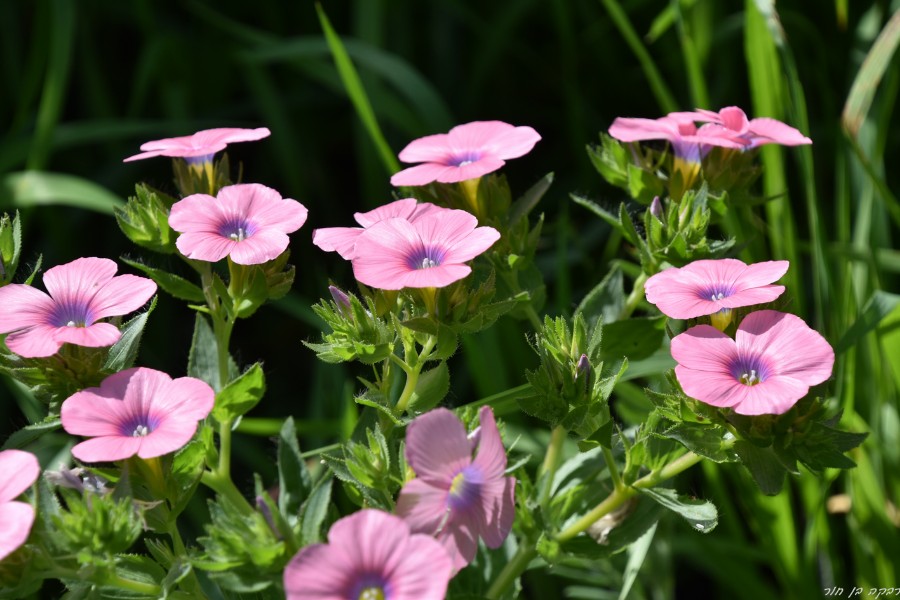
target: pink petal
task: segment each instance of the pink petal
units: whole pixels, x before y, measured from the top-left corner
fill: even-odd
[[[391,573],[390,582],[395,595],[390,596],[394,600],[444,600],[447,590],[447,586],[453,571],[453,564],[446,551],[438,541],[426,535],[410,535],[402,563],[396,570]]]
[[[676,319],[688,319],[710,314],[718,311],[719,307],[713,302],[700,296],[705,284],[695,277],[686,277],[684,273],[684,269],[669,268],[650,277],[645,283],[645,293],[648,301],[656,306],[663,314]]]
[[[284,584],[287,600],[345,600],[352,586],[350,579],[353,573],[348,570],[348,566],[341,560],[343,556],[326,544],[315,544],[303,548],[291,559],[284,572]]]
[[[126,459],[137,454],[142,442],[140,437],[126,436],[120,436],[114,437],[97,437],[82,442],[74,446],[71,451],[72,455],[79,460],[86,463],[101,462],[109,462]]]
[[[347,260],[352,260],[355,254],[354,249],[357,238],[364,230],[361,228],[337,227],[317,229],[313,231],[312,240],[313,244],[325,251],[335,251],[343,258]]]
[[[144,143],[141,147],[145,152],[123,159],[127,162],[157,156],[181,157],[203,156],[223,150],[230,143],[259,140],[271,134],[267,128],[248,129],[234,128],[217,128],[198,132],[193,135],[162,139]]]
[[[386,277],[382,279],[394,282],[397,287],[380,286],[366,283],[366,279],[356,276],[359,281],[380,289],[425,288],[429,287],[441,288],[466,277],[471,273],[471,268],[466,265],[446,264],[439,266],[421,269],[410,269],[395,280]]]
[[[334,523],[328,535],[329,545],[348,559],[347,567],[357,571],[363,571],[387,574],[395,570],[403,560],[410,533],[407,524],[397,516],[376,509],[363,509]]]
[[[747,390],[744,398],[737,404],[733,408],[736,413],[746,415],[775,414],[782,414],[788,411],[797,401],[805,396],[809,390],[809,386],[791,377],[774,376],[759,384],[752,386],[745,386]]]
[[[51,356],[60,350],[62,342],[56,340],[54,333],[55,328],[47,325],[37,325],[14,332],[8,335],[5,341],[7,347],[14,353],[27,358],[38,358]]]
[[[743,133],[747,131],[749,126],[749,122],[743,110],[735,106],[722,108],[718,114],[720,124],[727,128],[736,132]]]
[[[489,548],[497,548],[501,546],[511,531],[515,515],[515,477],[504,477],[499,480],[491,482],[482,486],[481,509],[480,514],[483,520],[483,524],[479,529],[479,533]]]
[[[447,169],[436,177],[437,181],[443,183],[453,183],[478,178],[495,171],[499,169],[505,165],[505,161],[499,158],[488,155],[478,160],[468,164],[454,167],[447,167]]]
[[[11,501],[19,496],[32,485],[40,474],[40,466],[36,457],[29,452],[15,449],[0,451],[0,472],[2,476],[0,480],[0,504]]]
[[[448,498],[449,494],[449,485],[433,486],[419,477],[405,483],[398,497],[395,512],[407,522],[411,531],[432,536],[437,534],[449,516]]]
[[[43,282],[48,292],[57,302],[66,299],[88,302],[93,295],[113,278],[117,270],[116,263],[110,259],[91,257],[84,257],[63,265],[56,266],[47,270],[43,276]]]
[[[737,380],[731,372],[726,370],[712,371],[696,369],[680,364],[675,367],[676,376],[680,385],[688,396],[717,407],[732,407],[742,402],[753,393],[754,386],[748,386]]]
[[[217,233],[196,233],[190,232],[181,234],[176,241],[176,246],[181,253],[188,258],[210,262],[216,262],[228,256],[238,242]]]
[[[173,421],[199,421],[207,417],[214,405],[215,391],[205,382],[192,377],[180,377],[161,385],[159,392],[154,395],[152,403],[153,410],[161,414],[171,416]]]
[[[461,154],[473,151],[494,151],[495,140],[501,139],[506,135],[512,133],[516,128],[509,124],[499,121],[476,121],[465,124],[455,126],[448,132],[447,137],[448,142],[455,154]]]
[[[674,337],[671,341],[671,356],[685,369],[713,373],[726,373],[734,379],[730,373],[731,365],[738,359],[738,348],[734,340],[714,327],[707,325],[698,325]]]
[[[744,353],[762,353],[775,374],[792,378],[811,386],[823,382],[831,376],[834,360],[834,352],[831,346],[819,333],[812,329],[800,318],[790,314],[771,310],[751,312],[741,323],[736,334],[737,349]]]
[[[503,477],[507,462],[506,452],[497,427],[492,409],[488,406],[484,406],[479,410],[480,433],[480,439],[477,452],[473,462],[478,468],[486,480],[497,480]]]
[[[31,505],[20,502],[8,502],[0,504],[0,562],[25,543],[28,538],[30,530],[35,518],[35,512]]]
[[[789,261],[783,260],[781,261],[768,261],[747,265],[745,269],[737,278],[734,283],[736,288],[741,290],[753,287],[757,287],[773,283],[782,277],[787,271],[790,265]]]
[[[768,118],[757,118],[750,121],[749,127],[750,132],[767,139],[763,140],[757,140],[757,145],[770,142],[789,146],[803,145],[812,143],[811,139],[803,135],[799,130],[774,119]]]
[[[470,447],[463,424],[452,412],[444,408],[437,408],[418,417],[407,427],[405,454],[407,461],[416,473],[418,477],[431,484],[449,489],[453,477],[472,462]]]
[[[354,215],[355,220],[364,228],[370,227],[376,223],[389,218],[398,217],[403,218],[411,222],[415,220],[415,217],[420,217],[424,214],[429,212],[433,209],[439,209],[435,205],[428,203],[418,203],[415,198],[407,198],[395,201],[364,213],[357,212]]]
[[[668,140],[676,139],[680,137],[675,120],[664,117],[660,119],[632,118],[617,117],[608,130],[609,136],[624,142],[630,142],[663,139]]]
[[[139,457],[144,459],[162,456],[177,451],[186,445],[192,438],[196,432],[198,424],[197,420],[176,421],[173,415],[166,419],[154,430],[145,436],[134,438],[140,440],[140,445],[136,452]]]
[[[142,306],[156,293],[157,287],[156,283],[147,278],[127,274],[114,277],[95,293],[90,303],[90,311],[95,321],[107,317],[124,315],[134,311]]]
[[[405,186],[422,186],[451,177],[457,171],[457,167],[449,166],[437,163],[424,163],[400,171],[394,174],[390,180],[391,184],[396,187]]]
[[[67,326],[53,328],[52,332],[53,337],[57,343],[70,343],[81,346],[88,347],[104,347],[113,345],[120,339],[121,335],[120,331],[113,325],[109,323],[96,323],[86,327],[65,327]]]
[[[439,213],[429,215],[418,219],[414,225],[415,230],[422,241],[429,245],[437,245],[448,248],[466,239],[466,237],[474,231],[477,226],[477,218],[464,210],[446,210]]]
[[[541,136],[532,128],[527,126],[519,126],[500,134],[493,138],[492,143],[492,151],[500,158],[506,160],[520,157],[530,152],[537,142],[541,140]]]
[[[52,315],[55,306],[52,300],[48,295],[33,287],[21,284],[10,284],[0,288],[0,330],[0,334],[7,333],[30,326],[46,323]]]
[[[176,232],[217,232],[221,224],[227,217],[215,198],[206,194],[193,194],[178,201],[171,207],[168,220],[169,224]]]
[[[447,164],[453,157],[447,134],[434,134],[414,140],[407,145],[398,155],[400,161],[407,163],[428,162]]]
[[[283,199],[276,190],[260,184],[238,184],[225,187],[219,190],[216,199],[225,215],[238,215],[245,218],[260,228],[273,228],[284,233],[290,233],[297,230],[305,223],[308,210],[300,203],[291,199]]]
[[[727,308],[736,308],[766,303],[771,302],[778,298],[785,290],[784,286],[776,285],[768,285],[739,291],[731,296],[717,301],[718,305]]]
[[[287,235],[275,229],[262,229],[242,241],[235,242],[230,252],[231,259],[236,263],[246,265],[262,264],[279,256],[288,246],[290,241]]]
[[[461,513],[455,513],[450,521],[442,532],[438,534],[437,538],[449,556],[453,566],[453,573],[457,572],[469,564],[476,557],[478,546],[478,525],[473,520],[479,520],[477,515],[471,517]]]

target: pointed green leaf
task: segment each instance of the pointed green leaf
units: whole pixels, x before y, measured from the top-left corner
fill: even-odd
[[[667,509],[676,513],[683,518],[696,530],[706,534],[714,529],[718,521],[718,515],[716,507],[710,501],[679,495],[675,490],[668,488],[637,488],[643,493]]]

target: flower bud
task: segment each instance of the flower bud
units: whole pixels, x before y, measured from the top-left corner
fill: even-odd
[[[114,208],[116,220],[124,234],[133,242],[138,245],[156,252],[170,254],[175,252],[175,242],[176,234],[168,224],[168,207],[162,194],[144,185],[137,185],[136,190],[136,196],[131,197],[124,208]]]

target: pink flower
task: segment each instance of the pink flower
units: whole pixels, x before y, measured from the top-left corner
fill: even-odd
[[[188,258],[211,262],[216,262],[228,256],[236,263],[244,265],[260,264],[275,258],[285,250],[289,243],[288,234],[300,228],[306,220],[308,211],[303,205],[293,199],[283,199],[277,191],[260,184],[239,184],[221,188],[215,198],[205,194],[194,194],[186,197],[173,205],[169,217],[169,225],[181,234],[176,241],[177,249]]]
[[[738,107],[733,106],[721,109],[718,113],[709,110],[699,109],[694,113],[680,113],[686,115],[692,115],[699,121],[708,121],[734,133],[748,142],[750,148],[771,143],[789,146],[803,145],[812,143],[811,139],[803,135],[800,131],[777,120],[769,118],[757,118],[748,120],[743,110]]]
[[[406,523],[396,516],[374,509],[364,509],[335,522],[329,531],[327,544],[315,544],[301,549],[291,560],[284,571],[284,587],[288,600],[364,600],[371,599],[394,600],[443,600],[451,574],[451,562],[446,552],[438,542],[426,535],[411,534]]]
[[[634,118],[616,118],[608,131],[610,136],[624,142],[631,142],[651,140],[666,140],[671,143],[675,157],[691,163],[698,163],[712,146],[719,146],[740,149],[748,144],[731,131],[717,126],[705,126],[698,128],[695,123],[694,113],[671,113],[658,119]]]
[[[139,147],[145,152],[123,159],[126,162],[158,156],[177,157],[183,158],[189,162],[208,162],[216,152],[224,150],[228,144],[232,143],[258,140],[270,136],[270,130],[264,127],[255,129],[229,128],[218,128],[200,131],[192,135],[158,140],[145,143]]]
[[[399,154],[400,160],[407,163],[424,163],[403,170],[393,175],[390,182],[395,186],[420,186],[434,182],[451,183],[477,178],[497,170],[505,164],[505,160],[522,156],[528,153],[541,138],[533,128],[525,126],[516,127],[500,121],[478,121],[454,127],[449,133],[426,136],[410,142]]]
[[[469,213],[461,210],[444,209],[421,217],[412,222],[402,218],[389,218],[370,226],[356,238],[352,262],[354,275],[358,281],[371,287],[388,290],[398,290],[404,288],[443,287],[468,275],[472,271],[468,265],[463,264],[484,252],[500,238],[499,232],[491,227],[477,227],[477,219]]]
[[[834,361],[834,350],[821,335],[807,326],[803,320],[793,315],[770,310],[752,312],[740,323],[734,340],[713,327],[706,325],[695,326],[671,340],[671,354],[678,364],[675,369],[678,380],[686,394],[712,406],[732,408],[738,415],[783,414],[808,393],[810,386],[821,383],[830,377]]]
[[[403,487],[398,498],[396,512],[408,522],[412,531],[436,536],[451,556],[456,571],[474,560],[480,536],[490,548],[499,548],[510,532],[514,517],[515,478],[504,476],[507,458],[490,406],[480,409],[476,456],[472,459],[473,441],[468,438],[462,422],[449,410],[442,408],[435,409],[417,418],[408,426],[406,438],[406,459],[418,476]]]
[[[10,350],[21,356],[31,358],[52,356],[65,343],[91,347],[113,346],[120,338],[120,331],[112,324],[98,321],[103,318],[127,314],[141,307],[156,292],[157,284],[146,278],[130,275],[113,276],[118,268],[114,261],[102,258],[86,257],[47,270],[42,278],[50,295],[28,285],[13,284],[0,288],[0,334],[9,333],[5,343]]]
[[[650,277],[644,285],[648,302],[656,305],[663,314],[676,319],[690,319],[730,309],[764,303],[773,301],[784,292],[784,285],[769,285],[783,276],[789,267],[789,261],[769,261],[748,265],[737,259],[697,260],[681,268],[669,268]]]
[[[34,508],[29,504],[13,500],[19,496],[35,482],[40,472],[40,466],[35,456],[28,452],[13,449],[0,452],[0,562],[27,541],[35,516]]]
[[[83,462],[105,462],[121,460],[137,455],[141,458],[153,458],[176,451],[186,445],[196,431],[198,423],[211,412],[214,401],[214,393],[211,387],[199,379],[184,377],[172,380],[166,373],[147,368],[132,368],[114,374],[106,378],[99,387],[88,388],[74,394],[64,401],[61,407],[61,422],[67,433],[93,438],[75,445],[71,454]]]
[[[313,231],[313,243],[325,251],[335,251],[345,259],[350,260],[354,259],[354,248],[357,237],[367,228],[380,221],[394,217],[403,218],[412,222],[425,215],[445,210],[430,203],[418,203],[415,198],[408,198],[395,201],[365,213],[354,213],[354,219],[363,227],[359,228],[343,227],[321,228]]]

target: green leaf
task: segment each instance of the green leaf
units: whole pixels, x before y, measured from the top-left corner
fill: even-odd
[[[738,440],[733,447],[740,458],[742,464],[751,474],[763,493],[767,495],[773,496],[779,493],[784,485],[785,469],[771,448],[762,448],[743,440]]]
[[[120,257],[122,261],[145,273],[165,291],[174,297],[181,300],[194,303],[205,303],[205,298],[202,289],[195,284],[177,275],[158,269],[151,267],[140,262],[123,257]]]
[[[308,497],[312,488],[311,477],[301,453],[298,441],[296,429],[293,417],[288,417],[284,422],[279,435],[277,464],[279,477],[279,489],[278,504],[279,510],[293,527],[298,517],[302,504]]]
[[[604,324],[603,329],[604,344],[601,350],[601,359],[606,360],[619,359],[625,355],[630,361],[640,360],[650,356],[661,346],[665,330],[666,317],[660,316],[645,318],[632,318],[620,321]]]
[[[644,494],[648,496],[665,508],[676,513],[686,520],[694,529],[706,534],[714,529],[718,521],[718,515],[716,507],[710,501],[679,495],[675,490],[668,488],[637,488]]]
[[[385,415],[397,426],[404,426],[405,424],[402,420],[398,419],[390,408],[382,404],[363,395],[355,397],[354,400],[357,404],[373,408]]]
[[[840,354],[852,347],[867,334],[878,327],[879,323],[900,303],[900,295],[878,290],[869,298],[857,319],[844,334],[834,348],[835,354]]]
[[[211,326],[203,315],[198,313],[195,320],[195,325],[189,357],[188,370],[188,375],[202,380],[209,384],[215,391],[220,391],[223,386],[220,380],[217,349],[217,342]],[[237,370],[237,366],[229,356],[229,379]]]
[[[547,191],[552,183],[554,178],[554,173],[551,172],[544,176],[528,189],[524,194],[513,203],[509,210],[508,223],[508,228],[513,228],[522,218],[526,218]]]
[[[664,511],[660,505],[654,502],[639,497],[632,500],[635,502],[631,511],[625,516],[594,528],[594,532],[603,542],[598,542],[589,535],[580,535],[560,544],[560,551],[573,555],[594,560],[608,557],[623,550],[633,544],[658,522]]]
[[[676,440],[695,453],[718,463],[738,461],[738,457],[734,451],[729,448],[723,448],[724,438],[727,432],[722,426],[710,424],[687,422],[681,422],[660,434],[665,437]]]
[[[14,207],[21,208],[43,205],[67,205],[112,215],[115,208],[125,205],[121,199],[104,188],[88,180],[72,175],[39,171],[24,171],[4,175],[0,180],[0,208]]]
[[[230,382],[216,395],[215,406],[212,412],[215,419],[221,423],[233,422],[236,418],[242,416],[254,407],[261,399],[265,392],[265,379],[261,363],[255,363],[237,378]]]
[[[61,428],[62,424],[58,416],[48,420],[29,425],[16,431],[5,440],[0,450],[23,448],[39,438],[45,433],[54,431]]]
[[[623,580],[617,600],[627,600],[632,586],[645,560],[651,546],[656,530],[657,523],[654,523],[637,541],[629,546],[627,550],[628,555],[628,559],[623,576]]]
[[[301,542],[303,546],[320,542],[322,525],[327,515],[330,503],[333,479],[329,477],[320,482],[312,492],[302,509]]]
[[[589,327],[595,327],[599,321],[607,324],[616,321],[624,308],[625,303],[624,280],[621,270],[618,266],[614,266],[599,284],[588,293],[576,309],[575,314],[583,314],[587,320]]]
[[[147,310],[127,322],[121,329],[121,337],[110,349],[103,367],[104,371],[117,372],[131,367],[135,362],[143,332],[150,314],[155,309],[158,297],[154,296]]]
[[[582,196],[574,194],[570,194],[571,199],[578,204],[586,208],[605,221],[618,231],[624,234],[624,226],[616,215],[602,207],[598,204]]]
[[[421,373],[416,384],[415,390],[408,404],[408,412],[412,415],[422,414],[435,407],[445,397],[449,390],[450,384],[449,370],[445,361],[441,361],[437,367]]]

